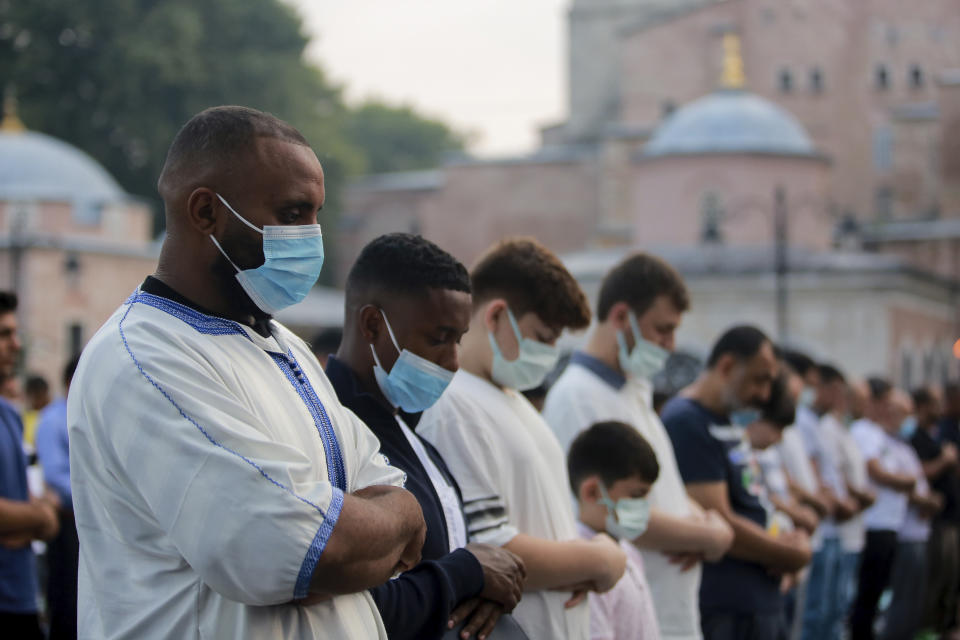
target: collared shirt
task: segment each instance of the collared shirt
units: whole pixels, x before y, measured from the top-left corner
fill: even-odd
[[[879,425],[867,419],[861,419],[851,425],[851,433],[866,463],[876,459],[885,471],[895,473],[905,472],[904,466],[896,452],[896,440]],[[876,496],[874,504],[864,512],[864,522],[867,530],[877,530],[898,531],[902,525],[907,512],[908,498],[907,494],[876,483],[871,480],[871,485]]]
[[[593,592],[589,593],[591,640],[660,640],[656,616],[648,582],[644,572],[644,562],[639,550],[630,541],[620,540],[619,544],[626,555],[627,561],[624,575],[611,590],[601,594]],[[578,522],[578,530],[582,538],[588,540],[595,536],[596,532],[582,522]]]
[[[72,503],[72,494],[70,486],[69,448],[67,422],[67,403],[64,397],[53,402],[40,413],[36,437],[37,455],[43,471],[45,482],[56,491],[64,507],[70,508]]]
[[[836,451],[846,483],[858,491],[866,491],[870,488],[865,461],[849,429],[830,413],[822,417],[821,426],[828,445]],[[837,527],[843,552],[858,553],[864,548],[866,531],[862,513],[858,513]]]
[[[12,550],[0,544],[0,613],[32,613],[37,611],[37,578],[33,553],[30,546]],[[26,463],[22,442],[22,426],[18,412],[7,400],[0,398],[0,498],[24,502],[29,499],[26,472]]]
[[[440,452],[462,490],[469,532],[473,541],[504,546],[520,532],[538,538],[559,541],[573,540],[578,538],[570,497],[564,452],[542,417],[523,395],[511,389],[502,389],[481,378],[461,369],[437,403],[423,414],[417,431]],[[567,610],[564,605],[570,593],[551,591],[527,591],[514,612],[514,617],[531,639],[584,640],[589,637],[589,609],[586,603]]]
[[[371,590],[390,638],[440,638],[445,631],[450,612],[462,601],[479,593],[483,587],[483,571],[477,559],[465,549],[458,549],[466,540],[450,545],[451,528],[466,530],[459,500],[459,490],[443,459],[433,446],[413,433],[429,460],[423,460],[407,437],[397,419],[415,427],[421,415],[401,414],[397,416],[381,402],[362,388],[360,380],[348,365],[331,355],[326,372],[341,402],[358,416],[381,443],[381,451],[394,466],[406,474],[405,488],[413,493],[421,506],[427,527],[420,565],[385,584]],[[450,516],[461,519],[451,526],[445,513],[443,501],[424,464],[432,464],[453,489],[456,513]]]
[[[652,386],[649,381],[624,377],[596,358],[581,352],[575,352],[568,366],[550,389],[544,409],[544,416],[566,451],[575,437],[595,423],[607,420],[618,420],[634,427],[651,444],[660,465],[660,473],[648,496],[651,505],[661,511],[677,517],[689,517],[692,513],[685,487],[678,468],[673,446],[661,421],[652,407]],[[661,637],[672,640],[696,640],[701,637],[699,603],[701,565],[684,572],[659,550],[641,550],[645,571],[650,586]]]
[[[402,485],[402,473],[386,464],[375,437],[342,405],[306,344],[277,322],[270,322],[268,338],[236,322],[212,316],[158,294],[139,289],[100,329],[84,350],[67,403],[74,507],[80,540],[79,636],[109,638],[281,637],[291,639],[324,637],[386,638],[385,630],[369,592],[338,596],[307,607],[291,603],[308,595],[312,576],[338,521],[345,494],[373,485]],[[156,280],[143,286],[157,292]]]

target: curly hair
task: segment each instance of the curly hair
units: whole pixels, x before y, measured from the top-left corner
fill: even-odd
[[[472,269],[471,275],[475,308],[495,298],[505,299],[513,313],[518,317],[532,311],[545,323],[555,330],[585,328],[590,324],[591,314],[587,298],[574,278],[555,255],[535,240],[528,238],[509,238],[498,243],[486,251]]]
[[[689,294],[682,278],[675,268],[662,259],[646,253],[637,253],[628,257],[608,272],[603,281],[598,298],[597,313],[598,320],[602,322],[606,320],[612,307],[619,302],[626,302],[637,316],[644,314],[653,304],[658,297],[666,295],[680,313],[688,311],[690,305]]]
[[[365,246],[356,260],[347,277],[346,292],[348,305],[358,303],[366,304],[369,300],[358,300],[369,295],[373,290],[384,293],[414,295],[424,293],[431,288],[446,289],[470,293],[471,289],[469,275],[464,265],[434,243],[420,236],[407,233],[392,233],[378,237]]]

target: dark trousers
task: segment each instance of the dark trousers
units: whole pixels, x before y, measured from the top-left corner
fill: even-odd
[[[958,602],[958,587],[960,579],[960,530],[956,524],[950,523],[938,522],[934,524],[928,546],[928,577],[925,610],[925,621],[936,631],[942,633],[951,629],[955,625]]]
[[[885,614],[882,636],[883,640],[908,640],[913,638],[922,626],[924,598],[926,586],[926,567],[927,555],[926,542],[898,542],[896,556],[891,576],[892,598],[890,605]]]
[[[0,612],[0,634],[2,637],[20,640],[43,640],[44,636],[39,624],[39,618],[37,613],[25,614]]]
[[[851,640],[874,640],[873,627],[880,598],[889,581],[897,549],[897,535],[895,531],[868,530],[859,568],[858,590],[850,620]]]
[[[75,640],[77,636],[77,615],[79,544],[73,510],[62,510],[60,514],[60,531],[56,537],[48,543],[47,554],[48,570],[47,591],[46,589],[50,623],[50,640]]]
[[[787,635],[782,612],[766,614],[704,613],[701,618],[704,640],[784,640]]]

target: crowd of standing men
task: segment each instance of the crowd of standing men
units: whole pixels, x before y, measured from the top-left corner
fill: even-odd
[[[194,116],[173,141],[159,183],[169,230],[157,269],[87,344],[57,422],[69,431],[69,454],[43,466],[50,494],[30,499],[17,413],[0,403],[0,628],[24,638],[42,637],[31,541],[79,531],[78,618],[75,630],[50,629],[50,638],[461,638],[751,640],[862,638],[911,639],[925,627],[946,636],[957,623],[960,408],[958,388],[900,391],[881,378],[850,381],[839,368],[778,347],[756,326],[737,325],[718,337],[699,376],[669,398],[657,392],[652,381],[666,364],[690,301],[683,279],[670,265],[644,252],[631,255],[605,275],[595,309],[558,258],[533,239],[507,239],[490,248],[470,270],[434,243],[409,233],[380,236],[363,249],[347,277],[342,341],[323,367],[307,345],[271,317],[307,296],[323,265],[323,239],[315,217],[324,200],[323,169],[299,132],[268,114],[240,107],[217,107]],[[589,334],[537,407],[529,399],[558,366],[561,333],[590,327]],[[0,310],[0,361],[6,324],[15,320],[13,299]]]

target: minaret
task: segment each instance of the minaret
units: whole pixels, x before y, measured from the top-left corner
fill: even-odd
[[[3,117],[0,121],[0,132],[7,133],[19,133],[25,131],[26,127],[17,115],[17,103],[14,90],[12,86],[8,86],[4,93],[3,108]]]

